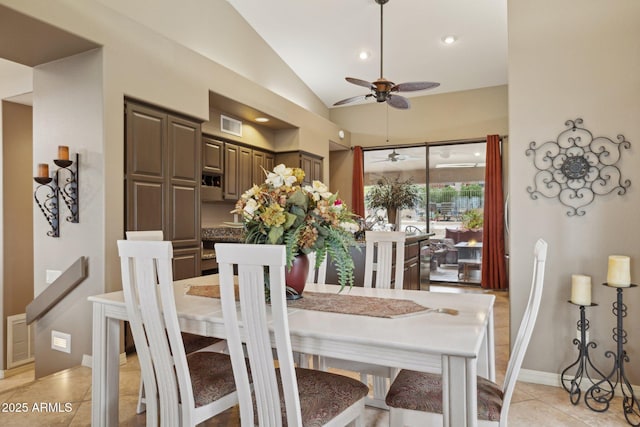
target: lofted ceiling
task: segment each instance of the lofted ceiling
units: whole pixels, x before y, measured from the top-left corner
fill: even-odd
[[[406,94],[410,97],[502,85],[507,84],[507,0],[390,0],[384,6],[384,51],[383,62],[384,77],[396,83],[415,81],[431,81],[441,83],[437,89]],[[373,0],[268,0],[227,0],[271,47],[327,106],[347,97],[367,94],[367,88],[356,86],[345,81],[346,76],[374,82],[380,75],[380,5]],[[448,35],[455,35],[458,39],[453,45],[446,45],[441,39]],[[363,50],[369,52],[370,58],[362,61],[358,55]]]

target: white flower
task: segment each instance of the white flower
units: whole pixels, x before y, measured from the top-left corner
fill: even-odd
[[[339,226],[348,232],[355,233],[359,231],[359,227],[356,223],[350,222],[345,222],[347,221],[339,223]]]
[[[251,217],[252,217],[254,213],[257,209],[258,208],[258,204],[256,200],[254,199],[251,199],[247,200],[246,204],[243,210],[244,210],[246,216]]]
[[[265,182],[275,188],[280,187],[284,185],[289,186],[293,185],[298,179],[293,175],[293,171],[291,168],[287,168],[284,164],[280,164],[274,168],[273,172],[268,172],[267,178]]]
[[[252,198],[260,193],[260,188],[256,185],[255,185],[243,193],[244,194],[240,197],[244,200],[247,200]]]
[[[306,191],[312,194],[314,201],[318,201],[322,198],[325,199],[329,199],[333,195],[325,184],[320,181],[314,180],[311,186],[304,186]]]

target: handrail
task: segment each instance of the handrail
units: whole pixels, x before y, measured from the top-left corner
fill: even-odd
[[[76,287],[87,278],[87,265],[86,258],[83,256],[76,261],[30,303],[26,306],[26,323],[30,324],[43,316]]]

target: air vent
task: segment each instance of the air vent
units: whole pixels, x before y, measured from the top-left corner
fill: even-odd
[[[242,121],[238,120],[222,115],[221,116],[221,131],[227,133],[231,134],[242,137]]]

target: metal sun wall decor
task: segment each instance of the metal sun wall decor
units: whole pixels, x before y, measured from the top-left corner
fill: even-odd
[[[549,141],[539,145],[533,140],[529,145],[525,155],[533,157],[534,165],[538,171],[534,178],[535,184],[526,188],[534,200],[541,196],[548,198],[557,198],[561,203],[569,208],[567,216],[582,216],[586,214],[584,207],[593,202],[596,196],[608,194],[617,191],[618,195],[624,195],[631,184],[629,179],[622,180],[620,169],[615,165],[621,157],[622,149],[629,149],[631,145],[623,135],[618,135],[616,141],[606,137],[594,137],[592,133],[582,126],[583,120],[579,117],[575,120],[567,120],[564,125],[569,128],[559,134],[556,141]]]

